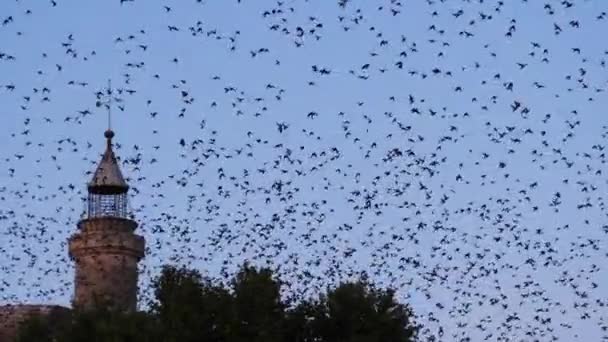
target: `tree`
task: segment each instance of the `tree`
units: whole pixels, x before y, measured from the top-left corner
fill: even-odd
[[[335,289],[329,291],[326,297],[321,300],[323,315],[319,317],[320,327],[318,331],[324,341],[378,342],[385,341],[410,341],[416,333],[416,329],[410,321],[411,309],[399,303],[395,299],[393,290],[381,290],[375,289],[361,281],[353,283],[344,283]]]
[[[153,283],[156,302],[151,305],[151,315],[158,319],[162,328],[162,341],[199,341],[201,336],[205,336],[206,341],[222,341],[222,336],[226,335],[229,329],[231,315],[229,309],[232,305],[232,298],[228,291],[222,287],[213,285],[209,280],[203,279],[199,272],[182,268],[167,266],[162,269],[161,275]]]
[[[101,307],[92,311],[73,311],[66,313],[53,313],[44,317],[34,317],[21,326],[18,341],[23,342],[70,341],[104,341],[187,342],[191,341],[262,342],[355,342],[414,341],[417,329],[411,320],[412,313],[408,306],[398,303],[392,290],[379,290],[364,281],[344,283],[315,299],[304,300],[291,306],[281,298],[281,281],[276,278],[270,269],[261,269],[245,264],[227,286],[204,279],[198,271],[166,265],[152,284],[155,299],[146,312],[127,313],[117,312],[108,307]]]
[[[408,306],[396,302],[393,290],[382,290],[376,289],[362,281],[347,283],[343,283],[334,289],[329,289],[327,294],[314,301],[306,301],[298,305],[289,313],[288,324],[292,332],[292,341],[310,342],[314,341],[369,342],[400,341],[413,341],[418,328],[410,320],[412,313]]]
[[[300,303],[295,307],[288,311],[285,322],[285,327],[287,340],[295,342],[324,341],[320,332],[322,322],[325,318],[325,313],[323,309],[323,303],[311,300],[307,300]]]
[[[17,342],[43,342],[60,341],[64,342],[97,341],[109,342],[114,341],[118,342],[127,341],[152,341],[158,332],[153,318],[145,313],[134,313],[128,314],[102,308],[94,311],[74,311],[67,313],[57,311],[43,317],[35,316],[28,320],[20,327],[17,338]]]
[[[231,341],[255,342],[276,341],[283,341],[283,336],[285,313],[285,306],[281,299],[280,292],[280,283],[274,279],[270,269],[257,270],[246,263],[232,281],[233,299],[233,313]]]
[[[48,341],[50,336],[58,335],[58,332],[66,329],[65,325],[69,322],[68,317],[69,313],[60,311],[54,308],[47,316],[34,316],[22,324],[18,333],[17,338],[18,341]]]

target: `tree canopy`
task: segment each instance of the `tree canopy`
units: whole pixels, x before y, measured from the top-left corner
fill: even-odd
[[[414,341],[418,328],[413,322],[410,307],[396,300],[394,290],[379,289],[363,280],[342,283],[315,298],[292,304],[281,297],[281,286],[286,285],[276,278],[269,268],[258,269],[245,263],[227,286],[215,283],[203,277],[198,271],[166,265],[153,283],[155,299],[147,311],[131,313],[118,312],[103,307],[90,311],[53,312],[45,317],[33,317],[20,326],[17,342],[67,341],[151,341],[175,342],[179,341],[276,342],[359,342]]]

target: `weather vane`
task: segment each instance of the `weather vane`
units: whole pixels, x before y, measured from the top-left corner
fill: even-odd
[[[112,94],[111,79],[109,79],[108,82],[108,124],[108,130],[111,130],[111,119],[112,101]]]
[[[111,83],[111,78],[108,81],[108,86],[106,90],[97,92],[97,99],[96,106],[99,107],[103,106],[107,109],[108,119],[108,130],[111,130],[111,126],[112,106],[114,101],[121,102],[121,98],[114,97],[114,94]]]

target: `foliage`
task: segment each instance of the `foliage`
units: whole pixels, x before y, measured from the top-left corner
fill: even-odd
[[[281,283],[268,268],[259,269],[245,264],[232,280],[228,287],[213,283],[194,270],[165,266],[161,274],[153,283],[155,301],[147,312],[123,313],[101,307],[93,311],[56,312],[44,317],[32,317],[20,327],[18,342],[65,341],[110,341],[175,342],[179,341],[276,342],[357,342],[414,341],[417,329],[411,320],[412,314],[409,307],[396,301],[393,290],[379,290],[364,281],[343,283],[314,299],[303,301],[291,307],[281,297]]]
[[[47,317],[33,317],[22,325],[18,334],[17,341],[22,342],[36,341],[41,342],[45,341],[78,342],[86,341],[93,342],[153,341],[158,331],[153,317],[145,313],[135,313],[127,314],[101,308],[94,311],[75,311],[68,313],[52,312]]]

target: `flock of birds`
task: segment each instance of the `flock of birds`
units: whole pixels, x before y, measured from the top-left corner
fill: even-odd
[[[327,286],[363,275],[379,286],[396,288],[399,299],[412,305],[423,341],[608,341],[607,257],[608,231],[608,168],[607,67],[608,2],[587,0],[354,1],[350,0],[212,1],[203,0],[154,2],[127,0],[89,2],[5,0],[0,10],[0,302],[69,303],[73,287],[73,266],[68,257],[66,240],[75,230],[82,211],[88,181],[103,149],[107,98],[111,97],[116,151],[131,188],[131,205],[147,245],[140,278],[142,304],[150,298],[149,283],[164,263],[176,263],[199,269],[210,278],[225,282],[244,261],[274,268],[289,285],[283,294],[294,301],[316,295]]]

